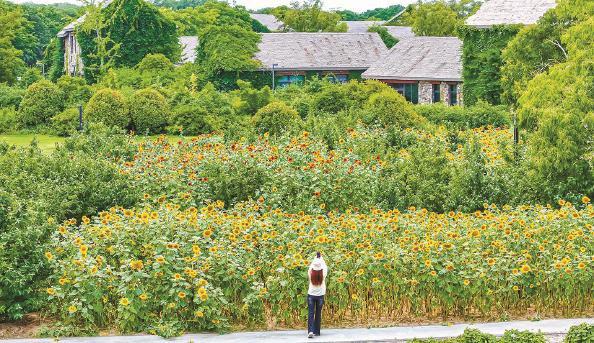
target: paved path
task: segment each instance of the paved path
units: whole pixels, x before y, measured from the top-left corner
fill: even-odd
[[[89,338],[68,338],[59,341],[70,343],[158,343],[166,342],[201,343],[244,343],[248,342],[273,343],[322,342],[326,343],[333,342],[389,342],[402,341],[417,338],[447,338],[461,335],[466,328],[475,328],[485,333],[501,335],[508,329],[526,330],[554,335],[567,333],[571,326],[586,323],[594,324],[594,318],[578,319],[545,320],[539,321],[522,321],[474,324],[461,324],[449,326],[423,326],[362,329],[322,329],[322,336],[307,340],[305,330],[295,331],[241,332],[223,335],[211,334],[193,334],[167,340],[154,336],[97,337]],[[0,340],[0,343],[52,343],[57,341],[51,339],[17,339],[13,340]]]

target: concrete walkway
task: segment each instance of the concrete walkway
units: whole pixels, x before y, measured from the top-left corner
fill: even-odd
[[[571,326],[583,323],[594,324],[594,318],[585,318],[581,319],[570,319],[531,321],[523,321],[471,324],[461,324],[449,326],[419,326],[364,329],[322,329],[322,335],[313,339],[307,339],[305,330],[295,331],[241,332],[223,335],[211,334],[191,334],[168,340],[155,336],[142,335],[138,336],[76,338],[65,338],[59,342],[78,343],[153,343],[160,342],[209,343],[242,343],[249,342],[268,343],[279,342],[283,343],[312,342],[389,342],[409,340],[415,338],[446,338],[460,336],[466,328],[475,328],[485,333],[501,335],[507,330],[516,329],[521,331],[526,330],[548,334],[565,334]],[[53,339],[16,339],[12,340],[0,340],[1,343],[52,343],[57,341]]]

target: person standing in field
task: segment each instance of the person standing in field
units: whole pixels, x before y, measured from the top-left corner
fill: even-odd
[[[324,302],[324,298],[326,291],[326,287],[325,283],[328,270],[326,263],[320,253],[318,252],[316,257],[315,257],[310,265],[308,272],[309,282],[308,299],[308,338],[312,338],[320,335],[321,323],[321,312]]]

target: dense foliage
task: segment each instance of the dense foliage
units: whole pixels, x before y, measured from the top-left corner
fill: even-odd
[[[125,149],[125,140],[112,137],[107,140],[89,138],[81,139],[49,155],[44,154],[35,147],[15,150],[4,145],[0,147],[0,220],[0,318],[17,319],[46,303],[39,298],[39,284],[49,273],[44,247],[47,242],[54,223],[69,218],[79,218],[120,203],[134,204],[138,196],[131,189],[126,177],[119,174],[116,167],[100,154],[90,154],[89,146],[95,149],[105,149],[115,153],[118,145]]]
[[[387,21],[391,19],[396,15],[401,12],[405,8],[401,5],[393,5],[383,8],[379,8],[371,9],[361,13],[356,13],[352,11],[346,10],[342,10],[338,11],[344,21],[361,21],[372,20]]]
[[[420,36],[454,36],[458,26],[462,24],[455,11],[447,4],[443,1],[433,1],[435,2],[420,3],[416,4],[410,11],[404,13],[402,20],[411,26],[414,33]]]
[[[5,82],[14,83],[20,70],[24,67],[24,63],[21,59],[22,51],[16,48],[15,44],[19,35],[23,30],[23,26],[26,22],[20,10],[11,6],[3,0],[0,3],[0,83]]]
[[[526,88],[529,81],[538,74],[546,71],[557,63],[565,62],[571,56],[568,51],[567,41],[562,39],[563,35],[572,27],[590,19],[594,14],[594,2],[581,0],[565,0],[559,2],[556,8],[548,12],[539,20],[537,24],[524,27],[509,43],[502,55],[504,63],[501,69],[503,96],[505,102],[512,105],[517,105],[517,101]],[[591,38],[594,38],[594,33]]]
[[[86,76],[91,79],[104,72],[104,66],[133,66],[139,63],[147,54],[156,53],[163,54],[172,61],[179,61],[180,51],[175,23],[163,16],[155,6],[142,0],[115,0],[104,8],[89,13],[89,17],[77,32],[77,39],[81,47]]]
[[[318,0],[307,0],[302,3],[296,2],[290,7],[282,6],[272,10],[272,13],[284,23],[285,29],[298,32],[346,32],[348,28],[346,24],[341,22],[341,16],[339,13],[323,11],[322,6],[322,1]]]
[[[501,83],[502,51],[516,34],[520,28],[516,26],[496,26],[488,29],[480,29],[469,27],[464,27],[459,29],[461,35],[463,40],[463,49],[462,62],[464,66],[463,70],[464,90],[464,101],[468,106],[477,103],[480,99],[496,105],[501,103],[502,88]]]

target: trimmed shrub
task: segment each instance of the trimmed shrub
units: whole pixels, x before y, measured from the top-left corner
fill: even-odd
[[[0,108],[0,133],[6,133],[13,132],[17,130],[19,125],[18,116],[17,112],[11,108]]]
[[[33,127],[41,124],[45,124],[49,122],[50,118],[59,113],[64,109],[64,96],[62,92],[56,85],[49,81],[45,80],[41,80],[28,87],[21,102],[19,109],[19,115],[21,123],[28,127]]]
[[[81,105],[87,103],[93,94],[90,86],[88,86],[84,78],[80,77],[75,77],[64,75],[57,80],[56,84],[64,94],[65,102],[66,107],[72,106],[76,106]]]
[[[51,127],[55,134],[62,136],[69,136],[78,129],[79,125],[79,111],[75,108],[70,108],[51,118]]]
[[[127,107],[126,102],[123,96],[119,91],[111,89],[101,89],[92,96],[85,108],[85,116],[90,123],[102,123],[109,126],[115,126],[120,128],[124,128],[128,127],[130,120]]]
[[[187,135],[197,135],[212,132],[215,128],[209,118],[209,114],[203,107],[191,105],[181,105],[176,108],[173,113],[173,121],[176,127],[182,132]]]
[[[584,323],[579,325],[571,327],[565,339],[565,343],[590,343],[594,342],[594,325],[586,324],[588,323]]]
[[[312,104],[312,108],[315,114],[319,114],[319,112],[335,114],[343,110],[347,110],[352,104],[350,96],[346,91],[346,88],[339,84],[329,84],[323,86],[320,92],[313,95]]]
[[[497,127],[505,126],[511,124],[509,113],[504,105],[492,105],[484,101],[479,100],[476,105],[468,107],[456,106],[448,106],[442,103],[434,104],[426,104],[415,106],[416,111],[432,123],[439,125],[444,125],[451,129],[468,129],[491,125]]]
[[[384,90],[379,93],[372,95],[367,102],[365,108],[370,116],[364,120],[369,124],[374,123],[386,127],[394,126],[403,127],[418,127],[424,125],[424,118],[417,114],[413,105],[397,92],[393,90]]]
[[[174,67],[173,63],[163,54],[148,54],[136,65],[136,69],[141,72],[156,72],[173,71]]]
[[[168,116],[169,106],[164,96],[156,90],[150,89],[142,89],[133,94],[129,101],[130,113],[135,130],[142,134],[147,133],[161,133],[168,124]]]
[[[259,110],[253,118],[253,121],[257,130],[261,133],[267,132],[272,135],[280,135],[285,132],[290,131],[300,126],[301,119],[296,110],[281,102],[274,102]]]
[[[24,95],[25,91],[26,90],[15,87],[11,87],[5,84],[0,83],[0,108],[4,108],[11,107],[18,109]]]

